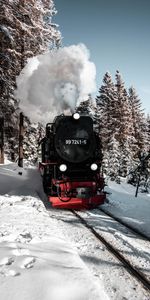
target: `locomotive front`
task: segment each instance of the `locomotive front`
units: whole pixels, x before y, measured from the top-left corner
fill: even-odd
[[[67,116],[61,115],[56,117],[53,124],[47,124],[46,131],[46,136],[42,142],[42,162],[40,165],[43,175],[43,184],[46,191],[49,195],[49,199],[53,206],[67,208],[79,208],[95,206],[104,202],[105,194],[103,191],[104,185],[104,181],[100,174],[100,169],[102,157],[101,152],[100,141],[93,129],[93,120],[88,116],[80,116],[77,112],[72,116]]]
[[[63,160],[68,162],[71,163],[81,163],[92,157],[96,148],[96,144],[95,139],[93,132],[93,125],[92,120],[90,117],[86,117],[84,116],[77,119],[69,116],[70,117],[63,118],[59,120],[58,119],[59,124],[56,128],[55,143],[55,148],[58,154]]]

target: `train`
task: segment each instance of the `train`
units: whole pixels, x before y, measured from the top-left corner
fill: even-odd
[[[48,197],[48,200],[54,208],[75,209],[79,210],[84,209],[92,209],[105,202],[106,196],[104,189],[105,185],[104,178],[101,173],[102,153],[101,141],[93,126],[93,121],[91,117],[86,115],[81,115],[76,112],[71,115],[60,115],[55,117],[53,123],[47,123],[45,136],[41,141],[41,160],[39,163],[39,168],[42,178],[44,191]]]

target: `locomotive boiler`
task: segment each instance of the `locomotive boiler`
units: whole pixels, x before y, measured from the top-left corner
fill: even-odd
[[[100,140],[93,128],[93,120],[88,116],[80,116],[77,112],[71,116],[67,116],[61,115],[56,117],[53,123],[48,123],[46,126],[46,134],[41,143],[41,162],[39,163],[39,167],[43,180],[43,184],[44,190],[47,195],[49,200],[54,207],[61,208],[75,209],[92,208],[104,203],[106,196],[104,190],[104,180],[100,173],[102,159],[101,146]]]

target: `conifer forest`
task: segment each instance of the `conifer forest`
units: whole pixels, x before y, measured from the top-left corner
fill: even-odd
[[[53,17],[57,12],[53,0],[19,0],[1,0],[0,3],[0,120],[4,119],[4,150],[5,156],[10,160],[17,161],[18,157],[19,114],[21,112],[19,100],[15,97],[16,79],[26,64],[29,59],[45,52],[59,49],[62,45],[62,37],[57,24],[53,23]],[[142,160],[148,156],[150,149],[150,116],[146,115],[142,107],[142,102],[138,95],[138,91],[132,86],[127,90],[124,80],[121,74],[121,70],[116,70],[116,74],[105,73],[95,98],[90,93],[88,98],[81,101],[76,110],[82,114],[88,114],[93,118],[95,129],[100,137],[102,146],[103,156],[103,160],[102,171],[113,180],[119,181],[119,177],[128,177],[128,180],[132,182],[136,181],[134,170],[139,170]],[[24,158],[33,163],[37,161],[39,141],[43,135],[44,129],[43,125],[39,123],[34,124],[26,114],[24,117],[24,140],[23,144],[24,152]],[[149,165],[149,159],[147,159],[143,168],[140,169],[145,179],[148,178],[150,170]],[[112,74],[115,78],[113,81]]]

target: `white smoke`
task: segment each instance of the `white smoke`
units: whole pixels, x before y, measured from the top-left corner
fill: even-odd
[[[89,93],[95,92],[96,86],[95,82],[96,70],[94,63],[89,60],[90,57],[89,52],[83,44],[66,47],[29,59],[27,64],[17,79],[17,85],[16,96],[20,101],[20,106],[23,112],[34,122],[43,122],[41,123],[51,122],[56,115],[67,112],[73,112],[77,104],[86,99]]]

